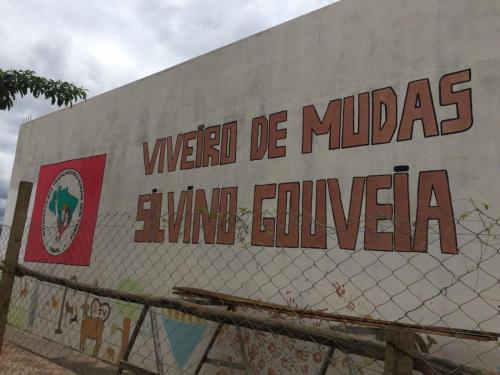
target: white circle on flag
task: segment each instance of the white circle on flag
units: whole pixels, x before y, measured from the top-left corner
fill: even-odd
[[[65,169],[55,178],[48,192],[43,209],[41,227],[43,243],[47,251],[52,255],[56,256],[61,254],[67,250],[73,241],[78,231],[82,216],[84,204],[84,189],[82,179],[79,173],[74,169]]]

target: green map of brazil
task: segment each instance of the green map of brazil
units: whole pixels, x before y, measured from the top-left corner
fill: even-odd
[[[68,187],[63,188],[59,185],[57,189],[52,195],[51,200],[48,207],[51,212],[56,215],[57,221],[57,226],[58,234],[57,241],[59,241],[61,237],[70,224],[75,210],[78,204],[79,200],[74,196],[70,193]]]

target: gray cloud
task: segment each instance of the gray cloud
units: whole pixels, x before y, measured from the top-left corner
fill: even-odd
[[[92,96],[164,69],[188,59],[235,41],[333,2],[336,0],[220,0],[216,2],[209,0],[133,0],[129,1],[109,0],[76,0],[62,3],[56,0],[46,0],[42,4],[37,0],[0,1],[0,12],[2,19],[0,26],[0,60],[2,69],[31,69],[44,76],[74,82],[87,88]],[[10,177],[19,126],[26,117],[36,118],[56,109],[42,99],[26,98],[15,102],[13,110],[0,112],[0,224],[3,219],[6,193]]]

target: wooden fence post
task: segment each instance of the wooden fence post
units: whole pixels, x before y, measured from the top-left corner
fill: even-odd
[[[412,350],[415,337],[415,333],[411,331],[391,330],[389,329],[385,331],[385,356],[384,375],[409,375],[413,374],[414,363],[413,362],[413,358],[404,353]]]
[[[7,321],[13,286],[15,279],[15,270],[17,266],[27,214],[33,184],[30,182],[21,181],[19,187],[15,209],[12,225],[10,231],[4,262],[7,271],[3,270],[0,282],[0,355],[2,349]]]

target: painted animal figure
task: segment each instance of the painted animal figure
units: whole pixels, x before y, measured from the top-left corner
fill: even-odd
[[[52,296],[51,301],[52,302],[50,302],[53,309],[58,309],[59,305],[59,301],[56,296]]]
[[[109,317],[110,311],[110,306],[106,303],[101,303],[96,297],[92,302],[90,306],[86,303],[82,305],[83,313],[80,334],[80,351],[83,352],[85,348],[86,339],[90,339],[95,341],[93,356],[97,358],[101,346],[104,327],[104,324]],[[91,311],[89,313],[89,306]]]
[[[78,313],[75,307],[70,305],[68,301],[66,301],[65,306],[66,315],[69,315],[70,320],[70,323],[73,323],[78,321]]]
[[[20,290],[20,297],[23,298],[27,297],[28,293],[28,290],[26,286]]]
[[[66,301],[65,306],[66,310],[66,314],[72,316],[74,315],[74,307],[70,305],[68,301]]]
[[[106,355],[109,362],[113,363],[115,358],[115,351],[112,347],[108,347],[108,349],[106,351]]]

